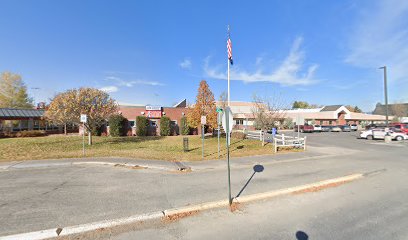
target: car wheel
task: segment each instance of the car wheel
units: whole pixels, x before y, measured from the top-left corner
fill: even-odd
[[[365,138],[368,140],[373,140],[373,136],[371,135],[369,135]]]
[[[394,139],[397,141],[402,141],[403,139],[403,137],[402,136],[398,136]]]

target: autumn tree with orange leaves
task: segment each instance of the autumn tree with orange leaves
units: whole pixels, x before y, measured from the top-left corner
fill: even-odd
[[[200,127],[201,123],[201,116],[206,116],[207,120],[207,125],[213,128],[217,128],[217,119],[216,106],[214,96],[205,80],[202,80],[199,85],[198,92],[196,99],[196,102],[193,108],[189,112],[187,117],[188,121],[190,127],[195,128]]]
[[[117,113],[118,106],[114,100],[106,92],[92,88],[82,88],[78,89],[73,89],[59,94],[53,99],[46,113],[46,117],[53,122],[60,124],[72,123],[80,126],[80,114],[87,114],[87,122],[84,124],[89,136],[88,144],[92,145],[92,131],[101,127],[113,113]]]

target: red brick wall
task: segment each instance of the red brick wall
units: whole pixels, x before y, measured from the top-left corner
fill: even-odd
[[[189,109],[187,108],[181,108],[163,107],[162,110],[162,116],[166,116],[170,118],[173,121],[177,121],[177,125],[179,126],[181,122],[181,118],[183,117],[183,112],[186,116]],[[130,121],[135,121],[136,117],[138,116],[142,116],[141,112],[144,112],[144,116],[147,116],[147,112],[145,108],[146,107],[120,107],[119,112]],[[159,135],[160,123],[160,118],[151,118],[155,120],[156,120],[158,125],[156,129],[155,133],[154,134],[154,129],[149,129],[149,135]]]

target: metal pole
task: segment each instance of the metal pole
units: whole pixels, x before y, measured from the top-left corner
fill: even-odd
[[[220,158],[220,125],[218,125],[218,158]]]
[[[229,139],[230,137],[228,133],[229,133],[229,113],[230,109],[228,107],[226,112],[225,110],[226,120],[226,140],[227,156],[228,174],[228,195],[229,203],[230,207],[232,205],[231,190],[230,170],[230,158],[229,143]]]
[[[83,122],[83,155],[85,158],[85,126]]]
[[[202,158],[204,161],[204,126],[202,123]]]
[[[230,60],[228,56],[228,51],[227,54],[227,78],[228,86],[227,95],[228,107],[230,107]],[[230,28],[228,24],[228,41],[230,37],[229,34],[230,36]]]
[[[386,127],[388,127],[389,120],[388,103],[387,85],[387,68],[386,66],[382,67],[384,68],[384,89],[385,101],[386,117]]]

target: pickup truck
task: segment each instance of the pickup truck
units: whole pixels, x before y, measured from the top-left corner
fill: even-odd
[[[294,127],[294,131],[297,132],[299,128],[299,131],[303,133],[303,132],[307,132],[311,133],[314,132],[314,128],[313,125],[297,125]]]

